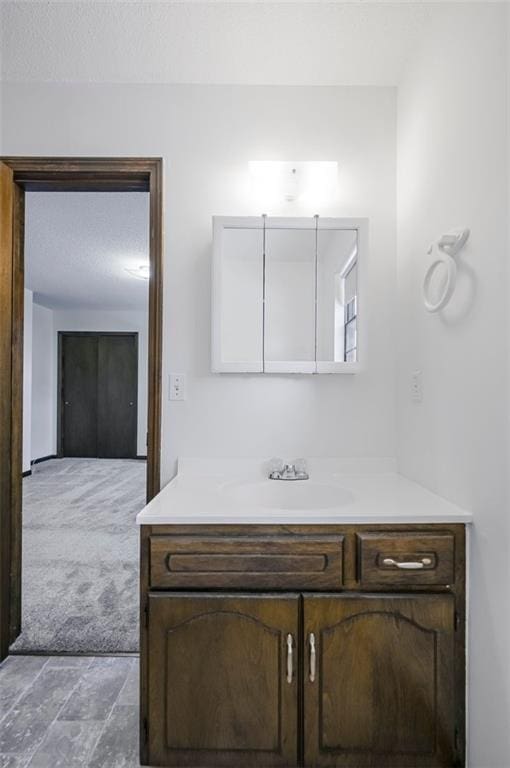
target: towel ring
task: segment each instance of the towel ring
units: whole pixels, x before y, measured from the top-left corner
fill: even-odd
[[[425,276],[423,288],[424,300],[425,307],[429,312],[434,313],[439,311],[444,308],[451,298],[455,290],[457,273],[457,266],[455,261],[451,255],[444,254],[435,259],[428,269]],[[446,270],[446,279],[445,284],[440,296],[437,301],[433,302],[430,295],[430,290],[433,276],[440,267],[444,266]]]
[[[460,230],[456,230],[441,237],[437,244],[438,250],[437,256],[428,269],[425,275],[423,286],[423,294],[425,307],[429,312],[434,313],[439,311],[447,305],[451,298],[455,290],[457,277],[457,265],[454,257],[463,248],[469,237],[470,231],[468,228]],[[431,289],[432,279],[437,270],[443,267],[446,271],[446,279],[444,287],[438,299],[433,301],[431,295]],[[432,251],[432,246],[428,251],[429,255]]]

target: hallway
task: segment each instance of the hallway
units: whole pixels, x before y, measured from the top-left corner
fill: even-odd
[[[56,459],[33,466],[33,474],[23,480],[23,547],[22,632],[12,650],[78,653],[136,652],[138,648],[138,532],[134,518],[144,505],[146,461],[95,459]]]

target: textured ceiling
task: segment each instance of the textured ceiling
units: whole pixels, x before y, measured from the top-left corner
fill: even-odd
[[[149,197],[147,193],[78,193],[32,192],[26,194],[25,267],[26,288],[34,291],[36,302],[52,308],[111,309],[147,309],[148,283],[130,276],[125,270],[148,262],[148,235]]]
[[[396,85],[437,3],[365,1],[337,2],[196,2],[187,0],[179,2],[4,2],[0,7],[3,17],[2,50],[2,78],[11,81],[174,83],[290,84],[303,85]]]

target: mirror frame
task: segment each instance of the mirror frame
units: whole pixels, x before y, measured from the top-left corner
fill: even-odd
[[[211,289],[211,369],[213,373],[330,374],[334,373],[351,374],[357,373],[366,365],[367,355],[367,313],[365,309],[366,282],[368,254],[368,218],[318,217],[318,230],[336,229],[357,230],[358,248],[357,302],[358,308],[357,335],[357,347],[358,357],[356,362],[332,361],[283,361],[279,362],[263,361],[226,361],[222,359],[221,330],[221,290],[223,239],[225,230],[234,228],[264,230],[264,220],[263,216],[213,216],[213,239]],[[265,226],[269,229],[316,229],[316,217],[265,217]],[[261,296],[261,323],[263,324],[264,307]]]

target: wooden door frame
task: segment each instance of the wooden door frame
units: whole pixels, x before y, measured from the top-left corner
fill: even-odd
[[[138,392],[139,335],[139,331],[57,331],[57,435],[56,454],[59,459],[64,457],[64,399],[63,352],[64,354],[63,341],[63,337],[77,337],[128,336],[134,338],[137,365],[136,374],[136,426],[135,449],[133,458],[140,459],[145,459],[148,457],[138,455]]]
[[[147,473],[147,500],[153,498],[160,488],[162,323],[163,214],[162,158],[0,157],[0,161],[9,169],[9,176],[2,174],[2,190],[12,209],[12,220],[1,211],[0,253],[7,254],[0,265],[0,296],[4,303],[0,316],[0,614],[0,661],[7,656],[9,647],[21,630],[22,431],[24,270],[25,191],[33,191],[148,192],[150,201],[149,220],[149,256],[150,268],[149,291],[148,396]]]

